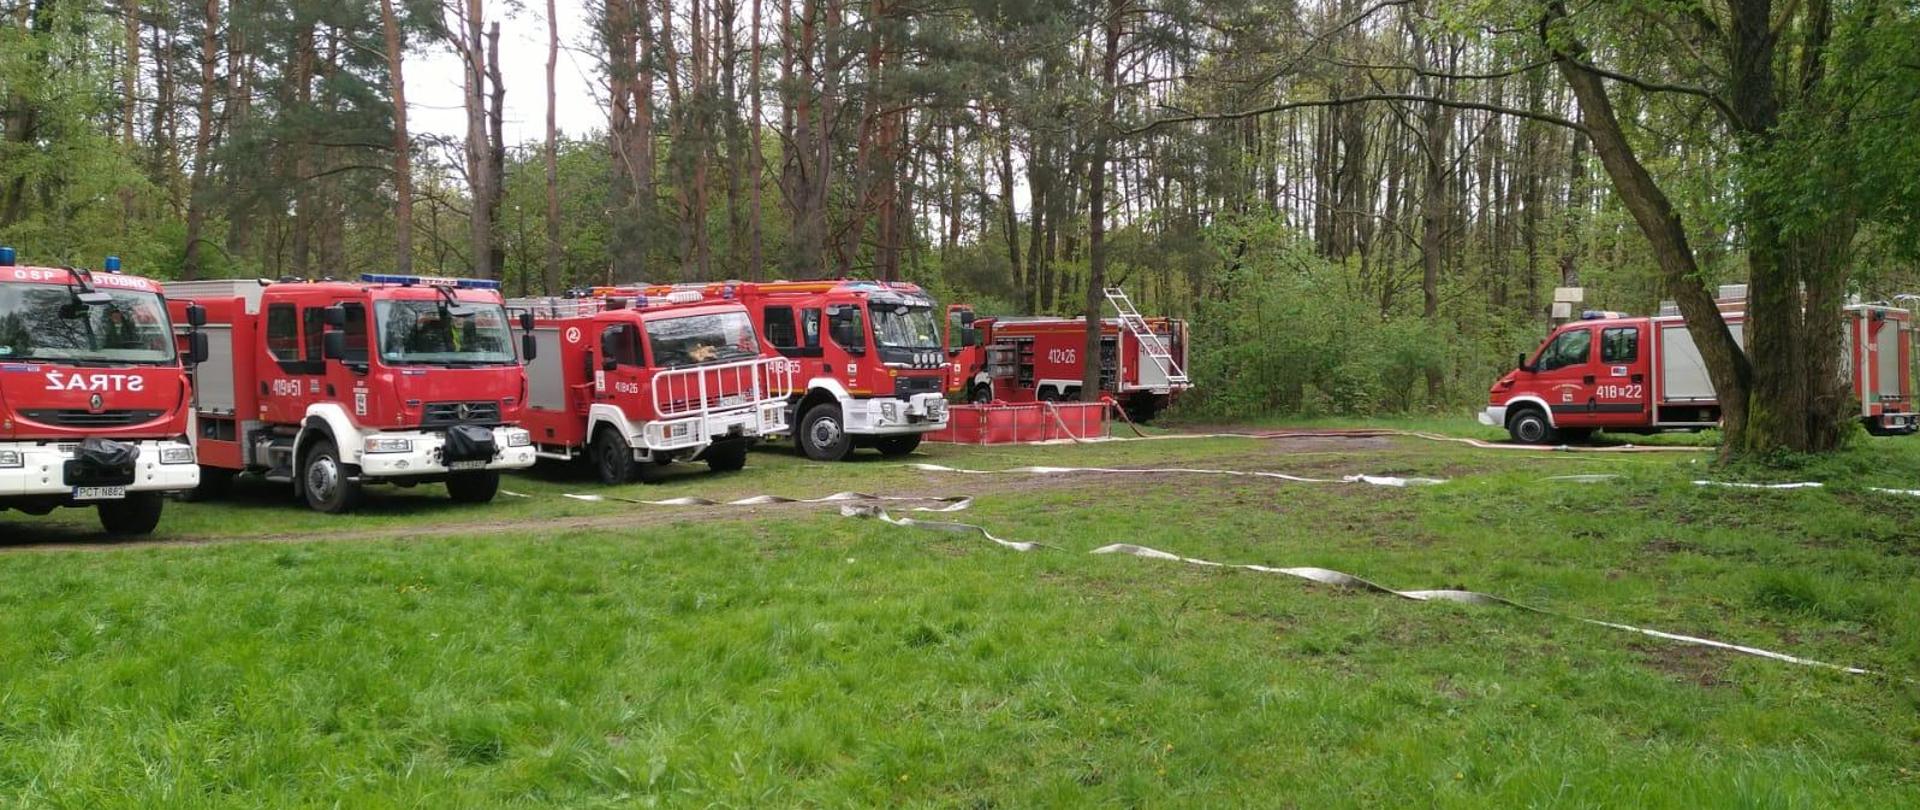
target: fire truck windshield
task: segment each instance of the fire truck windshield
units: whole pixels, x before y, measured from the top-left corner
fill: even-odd
[[[450,310],[444,300],[386,300],[378,300],[376,309],[380,339],[380,356],[384,362],[395,365],[475,365],[510,364],[516,362],[505,308],[498,304],[462,302],[465,314]]]
[[[657,319],[645,323],[654,366],[669,367],[736,361],[754,358],[760,354],[760,345],[748,315],[743,312],[725,312],[720,313]]]
[[[930,307],[922,307],[874,303],[871,307],[874,339],[883,348],[928,350],[941,347],[939,324]]]
[[[174,361],[175,350],[170,321],[158,295],[151,292],[115,289],[97,291],[110,300],[92,305],[80,302],[74,288],[52,285],[9,283],[0,285],[0,361],[31,360],[83,364],[166,364]]]

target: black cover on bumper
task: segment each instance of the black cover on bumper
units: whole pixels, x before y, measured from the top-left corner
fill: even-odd
[[[493,459],[496,449],[493,434],[489,428],[469,424],[450,427],[447,432],[447,436],[443,451],[443,461],[449,463],[465,461],[485,461]]]
[[[134,483],[136,476],[135,466],[140,451],[137,445],[95,437],[82,440],[75,458],[65,462],[63,472],[68,486],[125,486]]]

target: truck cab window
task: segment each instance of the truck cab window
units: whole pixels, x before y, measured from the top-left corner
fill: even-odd
[[[829,328],[834,341],[843,348],[856,352],[864,351],[866,347],[866,333],[862,308],[850,305],[842,305],[829,312]]]
[[[769,306],[764,309],[764,321],[767,340],[775,347],[781,349],[790,349],[799,347],[796,337],[796,325],[793,309],[789,307],[777,307]]]
[[[295,307],[291,304],[273,304],[268,307],[267,320],[267,345],[269,353],[277,361],[294,362],[301,360],[301,346],[298,330],[298,322]]]
[[[1623,364],[1636,362],[1640,331],[1638,327],[1612,327],[1602,331],[1602,361],[1609,364]]]
[[[323,363],[323,336],[325,329],[325,312],[323,307],[307,307],[302,312],[304,334],[305,358],[309,363]]]
[[[617,364],[624,366],[642,366],[637,339],[637,330],[630,324],[620,324],[607,327],[606,333],[610,337],[603,338],[611,350],[611,356]]]
[[[820,332],[821,310],[815,308],[802,310],[801,326],[802,346],[809,349],[816,349],[820,347]]]
[[[1565,367],[1588,363],[1592,339],[1592,329],[1581,328],[1560,333],[1541,355],[1536,367],[1540,371],[1548,371]]]

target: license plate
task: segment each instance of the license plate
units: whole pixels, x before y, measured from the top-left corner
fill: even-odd
[[[73,488],[73,499],[79,501],[90,501],[124,499],[127,494],[127,488],[123,486],[84,486]]]
[[[480,470],[485,468],[487,462],[483,460],[471,460],[467,461],[459,461],[453,462],[448,465],[449,469],[455,471]]]

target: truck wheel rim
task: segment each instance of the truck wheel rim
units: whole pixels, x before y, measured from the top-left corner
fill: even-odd
[[[821,448],[829,447],[838,441],[841,433],[837,420],[824,416],[816,421],[810,431],[810,437],[815,446]]]
[[[338,466],[331,456],[320,456],[309,465],[306,476],[306,486],[318,499],[323,501],[331,498],[337,486],[338,480]]]
[[[1521,438],[1528,442],[1538,442],[1542,437],[1543,432],[1540,425],[1536,420],[1530,419],[1523,419],[1520,425]]]

